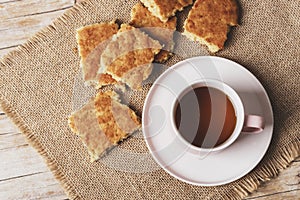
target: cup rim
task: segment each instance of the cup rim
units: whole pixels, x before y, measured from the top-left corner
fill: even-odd
[[[224,149],[231,145],[238,137],[242,130],[245,116],[244,111],[244,107],[241,99],[235,90],[225,83],[219,80],[213,79],[200,79],[202,80],[197,80],[189,84],[183,89],[179,93],[172,103],[171,122],[172,129],[175,131],[176,135],[184,144],[190,148],[199,152],[216,152]],[[200,87],[211,87],[220,90],[227,95],[233,105],[236,116],[236,124],[233,132],[229,138],[224,142],[216,147],[210,148],[205,148],[196,146],[187,141],[180,133],[176,126],[175,118],[176,110],[178,102],[178,99],[182,98],[183,96],[193,89]],[[221,86],[217,88],[215,85]]]

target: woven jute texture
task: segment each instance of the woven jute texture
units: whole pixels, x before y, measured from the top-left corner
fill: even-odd
[[[300,2],[296,0],[283,1],[279,0],[239,0],[240,12],[240,25],[231,31],[224,50],[217,55],[240,63],[257,76],[265,88],[269,96],[273,107],[275,124],[272,142],[266,154],[257,167],[244,177],[232,183],[216,187],[202,187],[190,185],[177,180],[158,167],[149,155],[145,144],[138,134],[125,142],[102,161],[90,163],[88,154],[80,139],[70,132],[67,123],[67,117],[74,109],[74,84],[78,78],[80,59],[77,53],[72,50],[76,47],[76,29],[85,25],[116,19],[120,22],[128,22],[130,17],[130,10],[137,1],[131,0],[106,1],[101,0],[93,0],[77,5],[32,38],[25,44],[3,58],[0,62],[0,79],[1,106],[7,114],[27,137],[29,141],[45,159],[55,176],[62,184],[69,197],[73,199],[241,199],[254,190],[263,182],[278,174],[279,170],[284,169],[300,152],[300,140],[299,136],[300,126],[300,97],[300,51],[299,47],[300,41],[299,33],[300,29]],[[125,164],[135,162],[132,156],[120,156],[119,151],[135,152],[145,156],[136,162],[137,170]],[[134,107],[142,105],[147,88],[143,92],[136,94],[132,93],[129,103]],[[196,45],[186,45],[183,53],[188,51],[194,55],[203,55],[203,48]],[[182,31],[181,25],[187,13],[181,13],[179,21],[178,30]],[[177,62],[176,55],[169,64]],[[130,170],[121,170],[125,168]]]

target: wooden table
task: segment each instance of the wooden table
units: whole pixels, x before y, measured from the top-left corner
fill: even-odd
[[[0,200],[11,199],[68,199],[60,185],[49,170],[44,162],[42,157],[29,145],[24,137],[7,117],[4,112],[0,110],[0,181]],[[30,37],[39,30],[50,23],[54,19],[62,14],[65,10],[71,8],[76,1],[72,0],[0,0],[0,58],[4,55],[26,41]],[[300,199],[300,158],[298,158],[285,170],[279,174],[279,176],[264,184],[255,192],[245,199],[261,200],[288,199]]]

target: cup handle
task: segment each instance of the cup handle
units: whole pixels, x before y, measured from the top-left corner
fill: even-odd
[[[247,133],[254,133],[254,134],[262,132],[263,128],[264,130],[265,123],[264,118],[260,116],[256,115],[245,115],[244,123],[243,125],[242,132]]]

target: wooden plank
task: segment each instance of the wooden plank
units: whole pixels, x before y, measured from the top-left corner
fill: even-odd
[[[50,199],[66,199],[67,197],[57,180],[55,180],[52,174],[47,167],[43,160],[33,148],[29,146],[25,138],[25,136],[20,133],[14,132],[6,133],[0,134],[0,156],[1,160],[0,167],[0,199]],[[12,124],[7,117],[3,115],[7,124]]]
[[[56,18],[65,12],[65,10],[61,10],[53,12],[41,14],[38,16],[29,16],[20,18],[10,19],[5,20],[0,23],[0,34],[2,38],[1,37],[0,44],[0,48],[5,48],[15,46],[24,43],[28,38],[32,36],[38,31],[42,28],[50,24]]]
[[[24,146],[28,146],[28,143],[24,135],[20,133],[13,132],[11,133],[6,133],[0,134],[0,151],[12,148],[18,148]]]
[[[46,0],[48,1],[42,0],[25,0],[27,1],[10,2],[2,3],[0,9],[0,18],[3,20],[21,17],[32,15],[38,15],[42,13],[47,13],[68,8],[73,5],[74,1],[72,0]]]
[[[5,55],[11,51],[17,48],[17,46],[12,46],[14,47],[9,47],[3,48],[1,49],[0,47],[0,59]],[[0,109],[0,114],[1,112],[1,107]]]
[[[0,156],[1,160],[0,167],[0,199],[29,199],[33,198],[50,199],[63,199],[67,198],[62,188],[49,170],[41,157],[27,142],[24,135],[15,132],[0,135]]]
[[[43,172],[48,171],[47,167],[42,157],[38,155],[38,154],[35,149],[28,145],[24,145],[22,146],[16,146],[15,148],[11,148],[0,150],[1,159],[0,166],[0,181],[11,179],[18,177],[25,176],[29,174],[39,173]]]
[[[14,2],[23,1],[21,0],[0,0],[0,4],[2,4]]]
[[[257,200],[299,200],[300,198],[300,190],[292,190],[294,191],[281,192],[270,195],[259,197],[261,198],[257,198]]]
[[[258,190],[253,193],[248,197],[245,199],[249,200],[276,199],[276,198],[283,199],[295,199],[297,196],[299,200],[300,198],[300,162],[292,162],[290,166],[286,169],[281,172],[280,172],[279,176],[269,181],[262,184],[258,189]]]
[[[7,116],[3,114],[0,114],[0,135],[4,134],[9,133],[19,132],[18,128],[15,126]],[[0,145],[1,147],[1,142]],[[0,141],[2,141],[1,139]],[[1,110],[0,112],[1,113]]]
[[[249,200],[251,199],[252,200],[299,200],[300,198],[300,190],[291,190],[293,191],[279,192],[273,194],[267,195],[265,195],[260,197],[254,198],[249,198]]]
[[[53,179],[51,172],[47,172],[45,173],[40,173],[5,181],[0,181],[0,199],[12,200],[19,199],[33,199],[54,200],[59,200],[66,199],[67,197],[61,187],[57,182],[57,181]]]
[[[23,43],[30,37],[35,33],[45,26],[50,24],[52,20],[59,16],[63,13],[65,9],[70,7],[74,4],[74,0],[51,0],[47,1],[39,0],[13,1],[2,0],[0,3],[0,34],[2,38],[1,40],[2,42],[6,41],[4,44],[0,42],[0,58],[6,54],[10,51],[16,48],[16,46]]]
[[[66,199],[67,197],[62,188],[47,167],[43,160],[33,148],[28,145],[24,135],[17,133],[7,133],[9,134],[0,135],[0,156],[1,160],[0,167],[0,199],[50,199]]]

